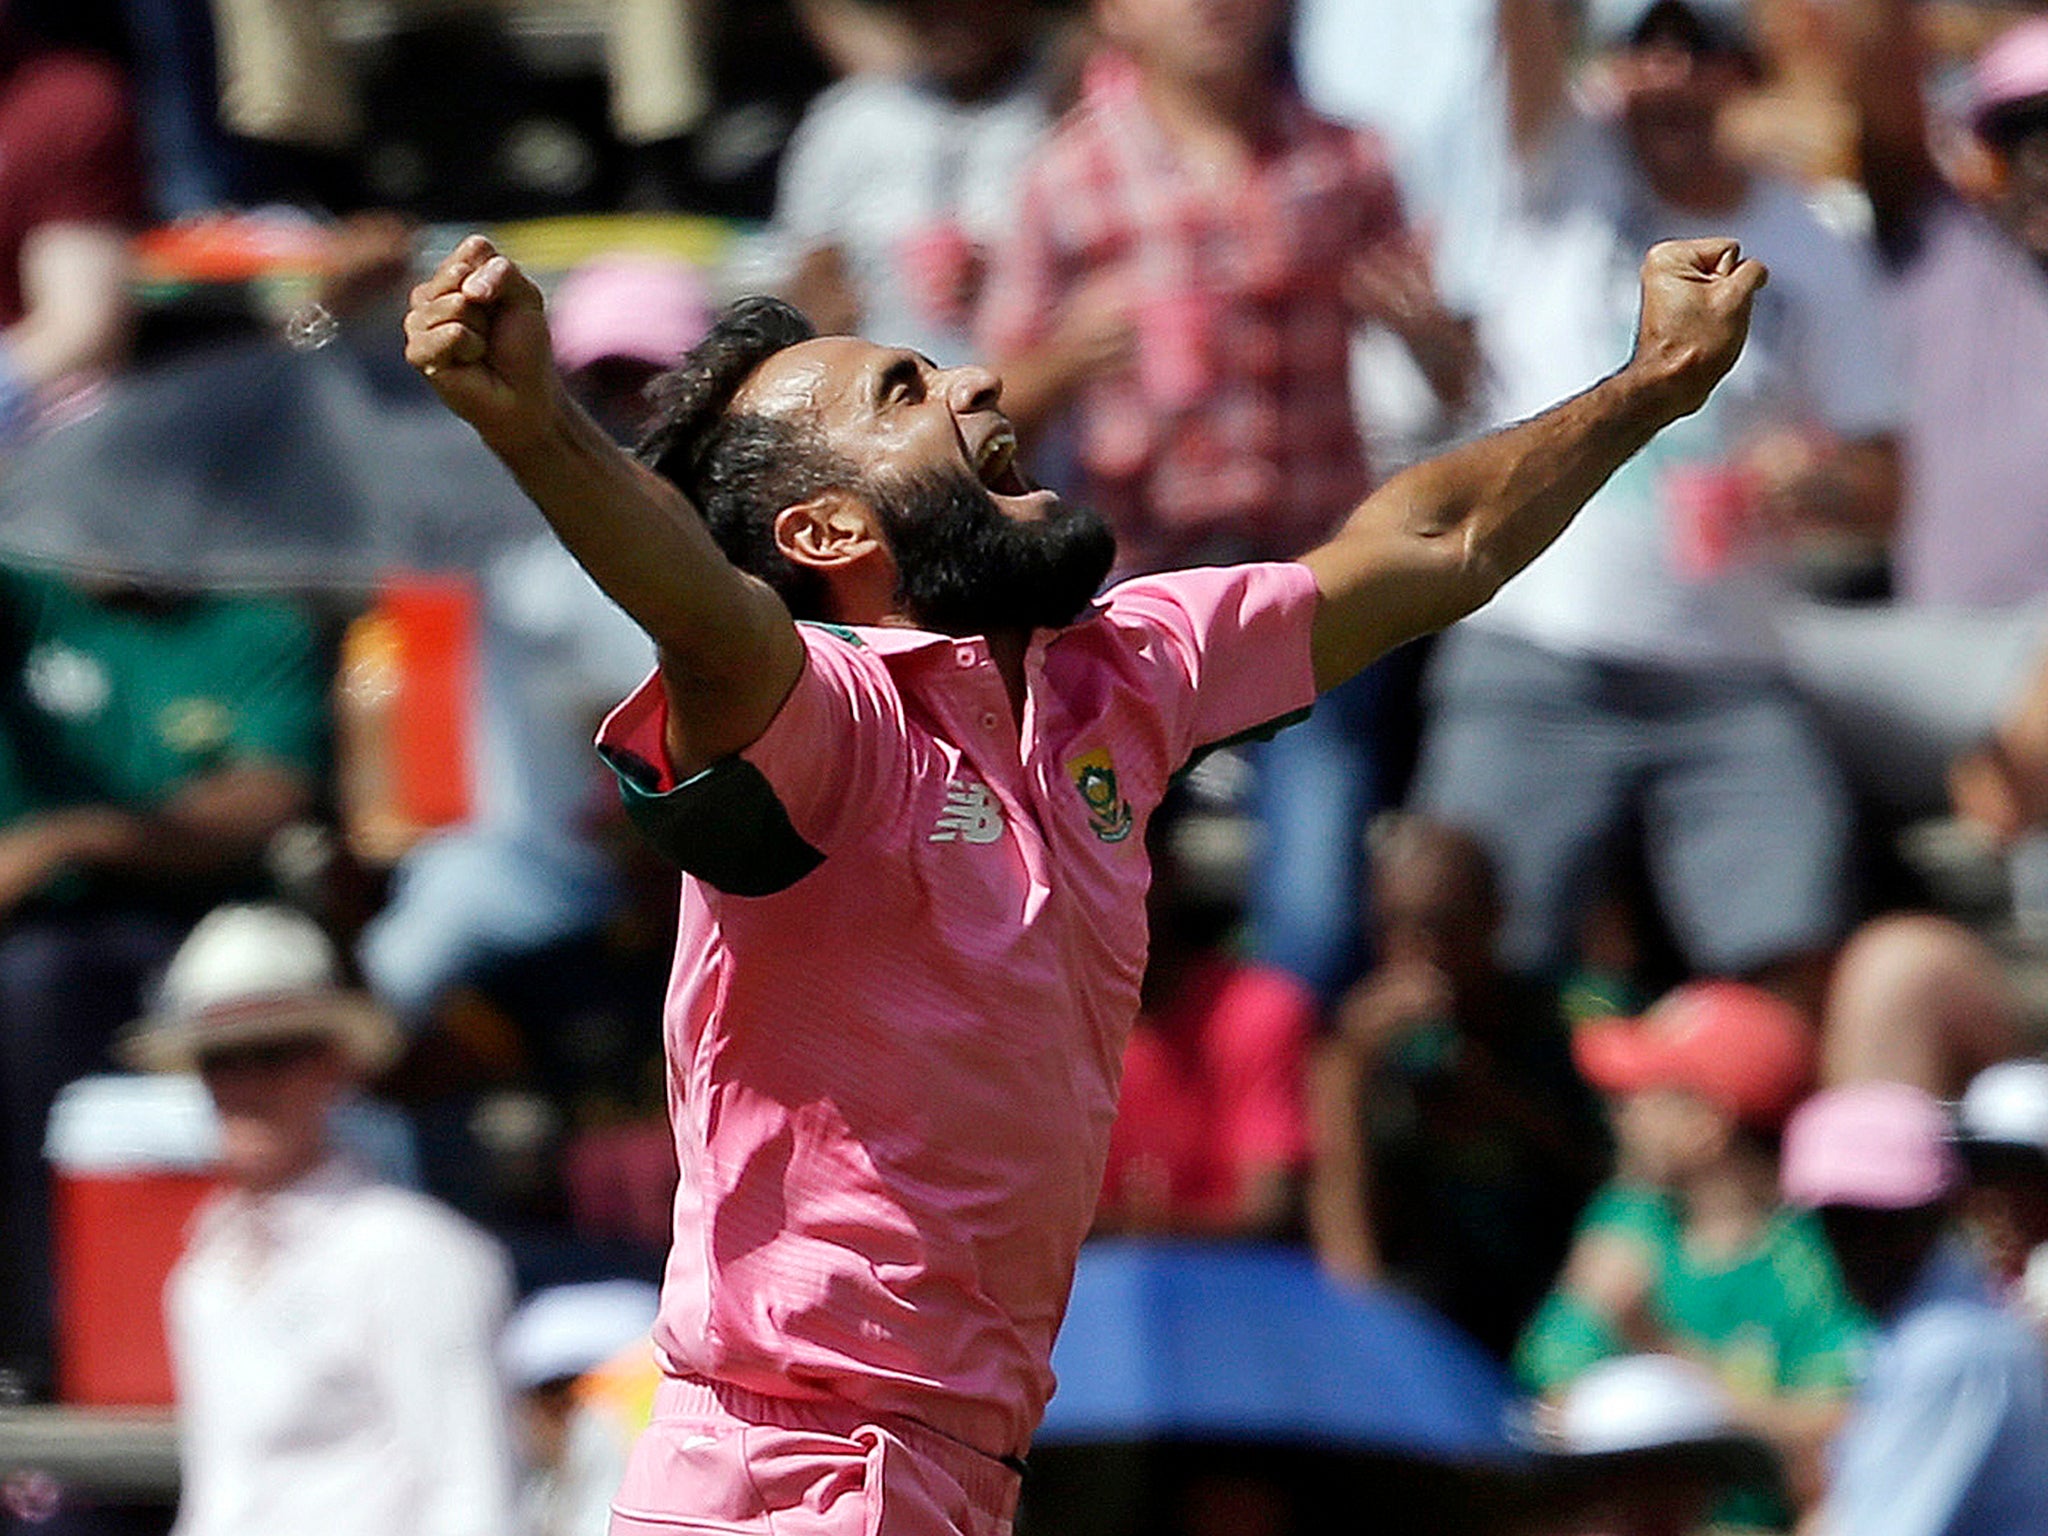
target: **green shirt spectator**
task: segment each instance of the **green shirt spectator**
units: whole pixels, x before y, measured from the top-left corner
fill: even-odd
[[[0,829],[14,830],[38,815],[93,806],[148,814],[165,808],[187,785],[228,767],[261,764],[311,784],[324,770],[328,724],[327,677],[314,630],[300,610],[285,601],[248,595],[162,594],[131,588],[98,590],[32,571],[0,566],[0,805]],[[61,893],[44,885],[8,895],[79,895],[83,885],[67,881]],[[211,888],[194,903],[202,908],[224,892]]]
[[[1655,1278],[1650,1304],[1656,1320],[1669,1334],[1712,1363],[1729,1388],[1744,1395],[1848,1389],[1868,1321],[1846,1294],[1823,1236],[1809,1214],[1782,1209],[1768,1220],[1753,1246],[1730,1262],[1702,1263],[1689,1255],[1676,1202],[1658,1190],[1610,1185],[1591,1202],[1578,1227],[1578,1240],[1597,1233],[1641,1245]],[[1558,1289],[1547,1296],[1517,1346],[1513,1365],[1523,1383],[1538,1394],[1553,1394],[1599,1360],[1634,1351],[1620,1325],[1573,1291]]]

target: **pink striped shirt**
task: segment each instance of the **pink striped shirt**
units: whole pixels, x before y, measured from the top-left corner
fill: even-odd
[[[778,716],[752,748],[678,787],[665,771],[663,691],[652,679],[607,721],[599,740],[644,828],[684,866],[678,945],[665,1016],[670,1102],[682,1176],[657,1339],[673,1370],[785,1398],[835,1398],[914,1419],[995,1456],[1022,1453],[1054,1388],[1048,1360],[1098,1190],[1147,948],[1145,824],[1171,778],[1200,749],[1307,709],[1314,694],[1308,641],[1316,588],[1303,567],[1277,564],[1180,572],[1123,583],[1072,626],[1032,637],[1021,731],[984,642],[899,630],[802,626],[809,664]]]

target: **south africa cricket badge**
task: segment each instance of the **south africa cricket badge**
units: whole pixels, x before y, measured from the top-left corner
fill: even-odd
[[[1116,773],[1107,750],[1099,750],[1070,761],[1067,766],[1069,774],[1088,809],[1090,827],[1101,841],[1112,844],[1123,842],[1133,830],[1134,818],[1130,802],[1120,797]]]

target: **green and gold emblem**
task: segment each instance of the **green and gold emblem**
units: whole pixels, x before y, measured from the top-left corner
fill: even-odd
[[[1069,774],[1088,809],[1090,825],[1096,836],[1105,843],[1119,843],[1128,837],[1135,823],[1130,803],[1120,797],[1115,769],[1106,750],[1099,750],[1073,760],[1067,765]]]

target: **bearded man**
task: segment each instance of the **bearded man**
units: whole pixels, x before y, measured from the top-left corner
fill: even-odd
[[[1545,415],[1397,476],[1359,506],[1333,540],[1298,561],[1192,570],[1131,580],[1096,598],[1114,550],[1098,519],[1024,479],[995,375],[842,336],[820,337],[787,305],[744,300],[655,388],[660,417],[636,462],[572,405],[552,369],[538,289],[486,241],[472,236],[412,295],[407,355],[512,471],[569,548],[658,645],[659,667],[599,736],[639,821],[683,869],[678,950],[664,1023],[681,1185],[657,1338],[665,1379],[613,1510],[616,1536],[678,1531],[998,1536],[1011,1528],[1020,1461],[1054,1385],[1048,1361],[1103,1171],[1122,1048],[1137,1009],[1147,947],[1145,828],[1171,777],[1204,748],[1284,721],[1392,646],[1470,612],[1555,538],[1594,489],[1662,426],[1698,407],[1740,352],[1762,268],[1718,239],[1658,246],[1644,262],[1642,327],[1626,367]]]

